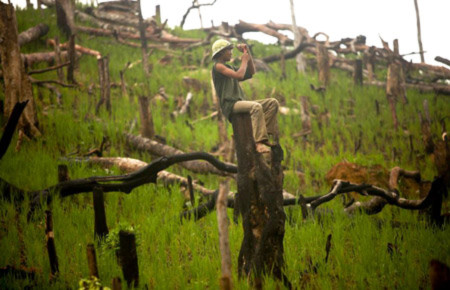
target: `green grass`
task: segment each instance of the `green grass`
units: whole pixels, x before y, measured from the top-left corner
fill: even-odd
[[[60,88],[63,103],[59,107],[47,89],[34,89],[42,137],[22,144],[20,151],[15,151],[17,136],[13,138],[10,148],[0,162],[0,177],[25,190],[45,189],[57,182],[57,165],[67,163],[72,179],[103,175],[121,174],[116,168],[106,169],[67,161],[64,157],[80,156],[99,146],[103,137],[108,136],[111,144],[103,153],[108,157],[131,157],[150,162],[153,158],[145,153],[134,152],[126,148],[122,133],[129,131],[132,120],[137,119],[137,125],[131,132],[138,135],[140,126],[138,96],[153,96],[163,85],[170,99],[166,102],[152,100],[151,107],[156,133],[166,138],[168,144],[187,152],[200,151],[210,152],[219,142],[217,120],[211,119],[195,123],[192,130],[185,124],[213,112],[209,74],[210,66],[189,72],[186,66],[200,63],[205,47],[188,52],[174,51],[172,63],[164,66],[158,62],[166,53],[155,49],[148,62],[154,65],[149,78],[144,74],[141,63],[126,71],[125,77],[131,97],[121,95],[120,89],[111,90],[112,114],[101,108],[99,116],[95,116],[95,107],[99,99],[99,89],[94,89],[92,95],[88,96],[88,85],[98,83],[97,60],[91,56],[82,56],[75,77],[83,85],[77,89]],[[244,90],[250,98],[276,97],[286,107],[299,108],[301,96],[307,96],[314,111],[311,115],[312,134],[305,140],[291,137],[303,129],[299,115],[279,116],[281,143],[285,152],[285,171],[284,188],[291,193],[309,196],[326,193],[330,189],[324,178],[329,169],[338,162],[345,160],[367,166],[381,165],[387,168],[398,166],[410,170],[420,170],[423,179],[432,180],[437,173],[433,163],[424,153],[418,112],[423,110],[423,101],[428,99],[434,137],[440,135],[440,121],[450,110],[449,98],[408,90],[408,105],[397,104],[400,129],[395,132],[383,88],[355,87],[347,73],[333,70],[330,84],[323,95],[310,90],[310,84],[318,85],[317,72],[309,71],[303,75],[295,72],[295,60],[286,60],[286,79],[280,79],[281,69],[277,63],[271,64],[272,73],[257,73],[253,79],[242,84]],[[299,207],[285,208],[287,216],[284,244],[287,277],[297,288],[316,289],[332,289],[429,288],[428,262],[435,257],[450,265],[450,231],[428,227],[418,213],[388,206],[376,216],[357,215],[350,217],[345,214],[338,198],[320,207],[327,212],[321,218],[303,220]],[[135,189],[129,194],[107,193],[105,199],[108,228],[113,232],[124,226],[133,226],[138,236],[138,258],[140,273],[140,288],[161,289],[219,289],[220,257],[216,214],[212,213],[198,222],[178,220],[185,202],[179,186],[165,187],[161,184],[149,184]],[[18,232],[22,230],[27,266],[37,269],[36,282],[0,277],[0,289],[21,289],[30,284],[39,289],[77,288],[79,280],[89,278],[85,247],[90,243],[95,243],[101,283],[110,287],[113,278],[122,275],[113,250],[94,240],[94,217],[91,193],[63,199],[55,198],[52,204],[56,248],[59,259],[60,275],[54,283],[49,282],[50,268],[45,245],[45,204],[27,221],[28,201],[24,202],[17,220],[15,206],[7,201],[0,201],[0,267],[8,265],[19,266],[20,250]],[[119,72],[129,62],[141,59],[140,49],[124,46],[108,38],[78,34],[77,43],[110,56],[111,82],[120,83]],[[36,11],[17,11],[19,32],[43,21],[50,26],[49,39],[59,35],[61,42],[67,41],[56,28],[56,18],[52,11],[44,10],[42,16]],[[185,76],[196,78],[206,85],[206,92],[195,92],[190,114],[171,119],[170,114],[176,109],[176,97],[187,95],[188,91],[181,80]],[[233,266],[233,282],[236,289],[250,289],[247,280],[237,280],[237,257],[243,236],[241,224],[230,223],[230,243]],[[212,175],[195,175],[175,165],[168,170],[183,176],[190,175],[204,183],[207,188],[218,189],[220,179]],[[252,41],[254,56],[261,57],[280,52],[278,47]],[[184,31],[176,27],[171,32],[182,37],[202,38],[206,36],[202,31]],[[43,40],[23,47],[22,52],[49,50]],[[332,234],[332,247],[328,263],[324,263],[327,234]],[[56,79],[56,71],[34,76],[40,79]],[[280,283],[266,277],[266,289],[274,289]],[[354,154],[355,142],[362,133],[362,142],[359,151]],[[414,151],[410,159],[409,134],[413,136]],[[318,117],[328,111],[329,121],[320,123]],[[390,254],[387,249],[387,243],[395,244],[397,250]],[[297,171],[304,172],[304,185],[299,179]],[[380,115],[375,112],[375,100],[380,104]],[[393,161],[393,149],[400,153]],[[310,259],[318,271],[311,271]],[[231,190],[236,191],[236,184],[231,182]],[[206,97],[208,109],[202,109]]]

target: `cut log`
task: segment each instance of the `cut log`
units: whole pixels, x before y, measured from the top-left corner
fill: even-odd
[[[51,65],[55,63],[56,57],[56,56],[55,52],[36,52],[38,53],[22,54],[21,57],[25,67],[30,67],[38,63],[45,62]],[[61,52],[61,58],[65,63],[68,59],[68,55],[67,51],[63,51],[65,52]]]
[[[82,54],[91,55],[91,56],[95,56],[97,59],[102,57],[101,53],[98,51],[94,50],[75,44],[75,50]],[[70,45],[68,42],[66,43],[59,44],[59,48],[62,49],[68,50]],[[56,41],[52,39],[48,39],[50,40],[47,40],[47,44],[51,45],[55,47],[56,45]]]
[[[31,83],[28,76],[25,72],[25,68],[20,56],[20,49],[18,43],[17,21],[13,5],[0,2],[0,40],[0,56],[3,61],[2,64],[5,96],[4,115],[8,119],[16,103],[21,102],[28,101],[28,104],[20,117],[18,129],[24,134],[29,137],[37,137],[41,135],[38,126],[37,113]]]
[[[47,34],[49,30],[49,28],[47,24],[41,23],[36,26],[32,27],[27,30],[20,33],[18,37],[18,42],[19,46],[21,46],[25,44],[33,41]]]
[[[128,26],[114,24],[109,22],[103,21],[90,15],[78,10],[75,11],[75,16],[80,20],[84,22],[89,22],[100,28],[108,30],[121,32],[132,33],[137,33],[138,31],[136,28]]]
[[[145,152],[155,156],[166,156],[184,154],[184,152],[167,145],[162,144],[160,143],[140,136],[136,136],[131,134],[125,133],[124,135],[128,144],[137,150]],[[221,170],[219,170],[210,164],[208,163],[196,161],[189,161],[180,163],[180,167],[181,166],[193,172],[206,174],[209,173],[215,174],[223,176],[229,176],[230,174]],[[230,166],[235,166],[235,165],[227,163]]]

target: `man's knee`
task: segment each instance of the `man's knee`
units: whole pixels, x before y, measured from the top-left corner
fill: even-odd
[[[279,107],[279,103],[277,99],[273,98],[269,98],[270,106],[276,109],[277,111]]]
[[[255,101],[252,105],[252,111],[256,112],[257,111],[261,111],[262,113],[263,108],[261,104],[256,102]]]

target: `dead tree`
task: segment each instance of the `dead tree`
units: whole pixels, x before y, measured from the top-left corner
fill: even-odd
[[[100,100],[97,105],[96,108],[96,115],[100,114],[99,113],[100,108],[102,104],[105,104],[109,115],[111,115],[111,110],[110,91],[111,85],[110,87],[109,68],[109,58],[110,57],[107,56],[99,58],[98,59],[99,81],[100,85]]]
[[[232,289],[231,258],[230,248],[229,245],[228,228],[227,203],[228,188],[229,188],[227,181],[221,183],[216,205],[217,211],[217,215],[219,234],[219,244],[221,255],[221,269],[222,275],[220,281],[220,288],[224,290]]]
[[[289,282],[283,273],[284,261],[284,251],[283,246],[285,215],[283,208],[283,196],[282,192],[283,174],[281,168],[282,151],[279,145],[272,147],[271,169],[267,164],[262,155],[257,153],[253,137],[250,114],[234,114],[232,123],[235,136],[238,170],[237,179],[238,193],[236,199],[237,207],[243,219],[244,238],[241,247],[238,260],[238,272],[240,276],[252,277],[257,287],[261,282],[264,274],[270,274],[290,286]]]
[[[420,17],[419,12],[418,1],[416,0],[414,0],[415,10],[416,12],[417,28],[418,39],[419,49],[421,60],[422,63],[425,63],[424,57],[424,53],[423,48],[421,34]]]
[[[147,50],[147,40],[145,34],[146,28],[143,19],[141,8],[141,2],[142,1],[138,0],[138,8],[139,26],[139,30],[141,43],[142,57],[143,62],[142,63],[145,72],[148,77],[149,75],[148,59]]]
[[[217,0],[212,1],[214,2],[202,4],[198,4],[197,0],[193,0],[192,4],[191,5],[187,10],[183,16],[182,20],[180,24],[180,28],[183,28],[185,21],[188,15],[192,9],[197,9],[199,10],[201,6],[210,6],[214,5]]]
[[[0,40],[0,52],[2,61],[2,65],[5,93],[5,99],[4,114],[7,119],[9,117],[16,103],[23,102],[28,100],[28,104],[20,118],[18,127],[19,131],[29,137],[36,137],[41,135],[38,126],[36,110],[31,83],[25,71],[25,68],[21,58],[18,42],[18,36],[16,16],[13,5],[0,2]]]
[[[59,29],[68,37],[75,33],[74,12],[75,8],[73,0],[55,0],[55,4],[57,17],[57,24]]]
[[[395,129],[399,128],[398,127],[398,120],[396,112],[396,104],[400,97],[402,101],[405,105],[407,102],[405,85],[403,71],[401,64],[396,60],[395,56],[398,56],[398,41],[394,39],[394,51],[393,55],[391,55],[387,73],[386,92],[386,96],[390,107]]]
[[[297,27],[295,15],[294,5],[294,1],[290,0],[291,13],[292,23],[292,30],[294,34],[294,46],[296,46],[300,45],[303,40],[303,38],[298,27]],[[303,73],[305,73],[306,64],[302,54],[300,52],[296,57],[297,67],[297,71]]]

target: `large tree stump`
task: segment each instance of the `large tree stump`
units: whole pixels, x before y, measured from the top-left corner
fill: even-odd
[[[0,54],[1,58],[5,92],[5,97],[4,114],[7,119],[9,117],[16,103],[28,100],[28,104],[20,117],[19,122],[18,129],[29,137],[34,137],[42,135],[38,128],[38,123],[31,83],[25,71],[24,65],[21,58],[18,42],[18,36],[17,23],[14,8],[12,4],[5,4],[0,1]]]
[[[285,215],[283,208],[283,197],[282,192],[283,174],[281,169],[282,151],[278,144],[272,147],[271,169],[267,164],[262,155],[256,152],[255,143],[253,137],[250,114],[234,114],[233,119],[233,125],[238,163],[238,172],[237,177],[238,193],[236,197],[236,205],[243,219],[244,237],[239,254],[238,265],[239,276],[252,276],[257,286],[265,273],[271,275],[290,285],[283,273],[284,260],[283,255],[283,246]]]

